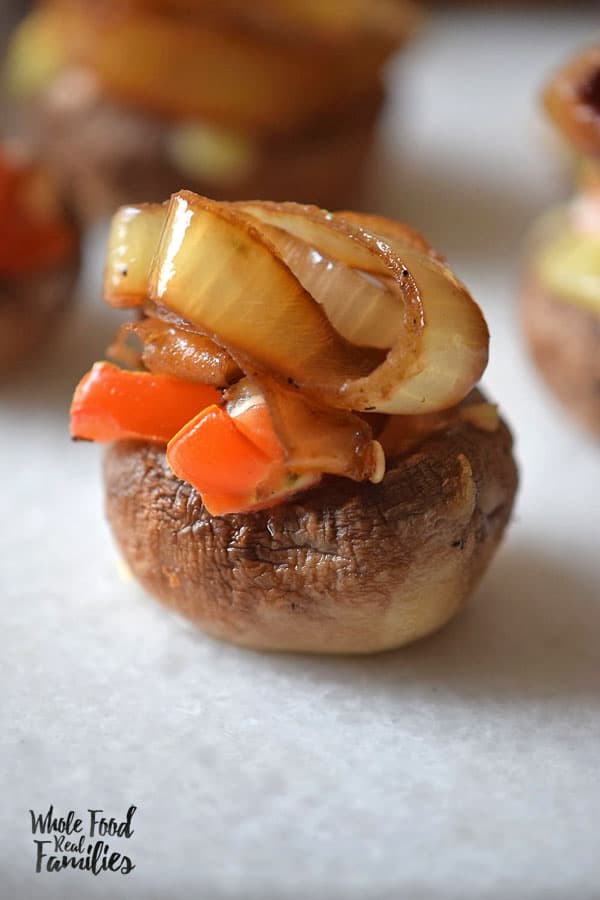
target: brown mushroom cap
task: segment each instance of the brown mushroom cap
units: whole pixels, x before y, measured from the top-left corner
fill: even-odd
[[[600,439],[600,316],[576,303],[552,293],[538,278],[530,276],[526,283],[522,303],[524,327],[534,361],[548,385],[556,396],[575,418]]]
[[[41,345],[71,299],[77,278],[79,266],[79,257],[76,253],[72,258],[49,269],[10,277],[0,276],[0,373],[6,371],[23,359],[31,355]]]
[[[391,462],[384,480],[378,485],[333,478],[285,503],[260,512],[211,517],[194,488],[176,478],[167,465],[162,446],[145,442],[126,441],[113,444],[106,453],[105,468],[108,518],[129,567],[151,594],[213,635],[255,649],[337,653],[370,653],[400,646],[432,632],[448,621],[464,603],[495,551],[510,515],[518,481],[510,433],[503,423],[492,433],[462,422],[450,431],[428,438],[415,452]]]

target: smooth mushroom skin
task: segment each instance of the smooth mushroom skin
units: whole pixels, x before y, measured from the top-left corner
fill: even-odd
[[[586,428],[596,437],[600,439],[600,316],[574,302],[564,299],[548,290],[538,278],[530,276],[526,282],[523,294],[522,309],[524,329],[534,361],[547,384],[564,407]]]
[[[0,275],[0,374],[4,373],[34,353],[46,341],[50,331],[59,321],[73,294],[79,271],[79,254],[75,253],[69,260],[38,272],[32,272],[9,277]]]
[[[333,653],[370,653],[397,647],[436,631],[458,611],[478,581],[498,545],[510,515],[518,483],[510,432],[502,422],[495,432],[485,432],[463,422],[451,431],[427,439],[415,452],[391,462],[384,480],[378,485],[333,478],[285,503],[263,511],[214,518],[207,512],[196,489],[177,479],[169,469],[162,446],[145,442],[123,441],[108,447],[104,468],[108,517],[118,543],[132,572],[150,593],[212,635],[254,649]]]
[[[88,222],[111,213],[120,205],[139,202],[143,198],[154,200],[162,199],[186,185],[198,193],[225,200],[234,200],[240,197],[292,197],[329,208],[360,204],[360,177],[372,146],[375,122],[383,99],[382,91],[376,91],[356,109],[308,134],[297,135],[259,146],[256,158],[247,172],[232,176],[231,182],[197,178],[188,170],[180,170],[169,150],[169,137],[173,123],[116,103],[85,73],[66,74],[25,107],[20,115],[20,127],[62,181],[79,216]]]

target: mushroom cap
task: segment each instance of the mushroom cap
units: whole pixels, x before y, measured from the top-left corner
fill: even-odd
[[[518,482],[510,432],[502,422],[495,432],[482,431],[465,422],[442,434],[427,438],[415,451],[391,462],[381,484],[361,483],[330,477],[315,488],[277,506],[257,512],[214,517],[208,513],[194,487],[177,479],[168,467],[162,446],[146,442],[122,441],[108,447],[104,467],[108,517],[118,543],[131,570],[150,593],[212,635],[254,649],[333,653],[371,653],[401,646],[437,630],[459,610],[481,576],[497,546],[509,518]]]
[[[586,428],[596,437],[600,439],[600,315],[548,289],[538,277],[530,274],[525,283],[522,298],[522,313],[525,332],[534,361],[547,384],[564,407]]]

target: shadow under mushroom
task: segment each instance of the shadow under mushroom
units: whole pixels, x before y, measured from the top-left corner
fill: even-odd
[[[368,686],[376,695],[400,701],[425,687],[465,698],[493,699],[499,701],[530,703],[568,696],[584,697],[600,706],[600,667],[598,663],[598,645],[600,633],[600,578],[587,577],[565,563],[537,550],[508,546],[499,556],[476,595],[461,615],[438,634],[398,651],[365,658],[313,658],[308,666],[305,657],[270,657],[270,665],[293,672],[304,669],[304,678],[347,686]]]

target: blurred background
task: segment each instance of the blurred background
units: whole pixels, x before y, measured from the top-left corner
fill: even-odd
[[[67,896],[73,884],[32,881],[29,838],[16,824],[34,802],[122,805],[126,793],[143,811],[143,834],[136,844],[137,888],[146,896],[166,882],[173,897],[199,887],[209,896],[362,897],[594,897],[600,877],[594,822],[600,813],[598,780],[600,584],[597,548],[600,531],[600,461],[597,444],[571,421],[542,384],[521,337],[520,292],[530,230],[538,216],[573,195],[572,157],[542,112],[539,92],[551,73],[576,51],[600,38],[598,3],[431,3],[421,23],[407,7],[390,31],[369,23],[369,50],[354,67],[356,44],[364,39],[361,22],[338,30],[336,17],[314,24],[314,13],[328,4],[307,4],[292,103],[283,89],[255,120],[230,81],[207,120],[214,84],[205,82],[193,125],[175,129],[157,96],[134,102],[138,74],[118,45],[118,79],[100,84],[83,72],[95,49],[79,26],[93,5],[66,1],[78,38],[68,74],[52,61],[18,83],[25,93],[3,114],[3,130],[27,136],[57,174],[83,229],[83,261],[75,301],[50,340],[0,385],[4,505],[14,513],[0,528],[5,685],[10,685],[2,736],[4,814],[9,817],[2,869],[10,896]],[[111,341],[120,316],[101,304],[101,280],[110,203],[162,198],[171,186],[196,186],[216,195],[271,191],[280,199],[333,200],[332,205],[357,205],[414,224],[445,255],[483,308],[491,328],[491,359],[483,384],[514,430],[522,480],[515,520],[499,557],[467,612],[440,635],[405,652],[365,661],[265,659],[189,636],[117,574],[117,557],[101,513],[98,449],[68,442],[68,408],[72,387]],[[337,48],[306,103],[306,56]],[[9,61],[18,68],[36,56],[40,31],[28,30]],[[272,28],[288,50],[272,59],[273,72],[293,59],[285,16]],[[1,0],[2,46],[6,49],[19,5]],[[77,896],[102,896],[102,885],[80,881]],[[232,2],[206,6],[217,21],[237,5]]]

